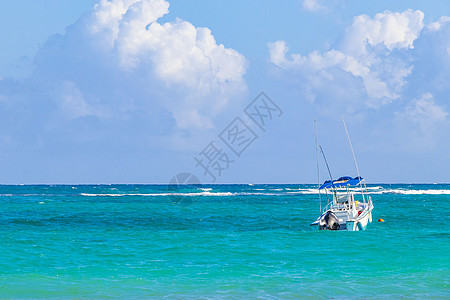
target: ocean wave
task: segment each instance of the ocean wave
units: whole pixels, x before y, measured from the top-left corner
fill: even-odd
[[[241,192],[213,192],[209,191],[193,192],[172,192],[150,193],[81,193],[80,196],[91,197],[125,197],[129,196],[142,197],[168,197],[172,196],[195,197],[219,197],[242,196],[284,196],[307,195],[318,195],[319,193],[318,189],[301,189],[293,191],[259,191],[251,192],[253,191]],[[403,195],[450,195],[450,190],[447,189],[433,190],[393,189],[388,189],[368,188],[367,194],[372,195],[392,194]],[[6,195],[4,193],[2,196],[17,196],[10,194]],[[357,194],[360,190],[352,190]],[[322,190],[320,194],[325,194]],[[32,195],[24,195],[27,196],[34,196]]]
[[[375,186],[373,187],[366,187],[367,190],[379,190],[384,188],[381,186]]]
[[[450,190],[446,189],[432,190],[434,189],[422,190],[424,189],[419,190],[409,189],[385,189],[382,187],[367,187],[367,194],[372,195],[388,194],[411,195],[450,195]],[[306,194],[318,194],[318,189],[310,189],[308,190],[303,190],[296,192],[291,193]],[[352,191],[357,193],[360,190],[354,189]],[[325,192],[320,192],[323,193]]]
[[[153,197],[164,196],[232,196],[236,194],[229,192],[208,192],[206,191],[204,192],[179,193],[176,192],[172,193],[128,193],[120,194],[98,193],[81,193],[82,196],[91,197],[113,197],[136,196]]]
[[[88,197],[161,197],[173,196],[194,197],[211,197],[250,196],[270,196],[274,197],[281,196],[312,195],[319,195],[319,190],[315,187],[301,186],[297,188],[290,187],[288,188],[257,188],[229,191],[218,191],[214,188],[206,187],[192,190],[157,190],[146,193],[133,192],[129,191],[116,191],[112,192],[108,191],[99,192],[89,191],[78,193],[8,193],[0,194],[0,197],[52,197],[58,197],[62,196],[69,197],[75,197],[79,196]],[[417,185],[416,189],[406,186],[371,186],[366,188],[369,195],[381,195],[385,194],[402,195],[450,195],[450,188],[432,189],[427,189]],[[360,192],[360,189],[350,189],[356,193]],[[322,189],[320,194],[325,194]]]
[[[298,190],[286,192],[286,194],[319,194],[318,189],[298,189]]]
[[[413,195],[450,195],[450,190],[445,189],[435,190],[414,190],[394,189],[385,189],[387,190],[374,191],[367,193],[370,194],[394,194]]]

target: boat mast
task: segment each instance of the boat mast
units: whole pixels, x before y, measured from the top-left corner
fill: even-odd
[[[341,117],[342,119],[346,134],[349,142],[353,157],[355,165],[357,172],[357,174],[359,178],[360,181],[361,179],[357,162],[354,151],[352,145],[351,141],[346,125],[343,114]],[[363,201],[365,202],[364,192],[363,194],[362,192]],[[367,193],[365,182],[364,183],[364,188]],[[362,190],[362,187],[361,188]]]
[[[320,183],[320,173],[319,169],[318,152],[318,144],[317,133],[316,118],[314,118],[315,139],[316,155],[317,174],[318,183],[319,201],[319,211],[322,212],[321,205],[321,200]]]
[[[328,164],[323,150],[321,145],[319,145],[319,148],[322,154],[327,167],[328,172],[331,180],[331,185],[333,189],[334,193],[335,199],[337,199],[337,194],[336,189],[333,183],[333,180],[331,172]]]

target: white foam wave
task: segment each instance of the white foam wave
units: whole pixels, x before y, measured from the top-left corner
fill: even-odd
[[[367,192],[369,195],[386,194],[412,195],[450,195],[450,190],[446,189],[432,190],[434,189],[422,190],[424,189],[419,190],[409,189],[385,189],[382,187],[368,187]],[[289,192],[287,193],[310,194],[318,194],[318,189],[309,189],[307,190],[301,190],[297,192]],[[358,192],[361,190],[353,189],[354,192]]]
[[[135,196],[149,197],[182,196],[188,197],[191,196],[208,196],[212,197],[231,196],[272,196],[295,195],[311,195],[318,194],[318,189],[301,189],[293,191],[288,191],[280,193],[268,191],[269,192],[261,192],[262,190],[258,188],[258,192],[238,192],[234,193],[228,192],[212,192],[208,191],[184,193],[129,193],[125,194],[93,193],[82,193],[81,196],[94,197],[112,197]],[[418,190],[396,189],[384,189],[381,187],[370,187],[367,192],[371,195],[389,194],[410,195],[450,195],[450,190],[445,189],[437,190]],[[279,192],[279,189],[275,190]],[[354,191],[358,193],[358,190]]]
[[[376,186],[374,187],[366,187],[367,190],[379,190],[384,188],[380,186]]]
[[[126,194],[109,194],[103,193],[105,194],[91,193],[81,193],[82,196],[91,197],[120,197],[128,195]],[[132,194],[127,194],[130,195]]]
[[[385,189],[387,190],[375,191],[369,192],[369,194],[394,194],[413,195],[450,195],[450,190],[443,189],[439,190],[414,190],[394,189]]]
[[[135,193],[119,194],[97,193],[81,193],[82,196],[93,197],[113,197],[134,196],[145,196],[149,197],[168,196],[231,196],[236,194],[229,192],[194,192],[192,193]]]
[[[239,196],[274,196],[285,195],[283,194],[276,193],[264,192],[243,192],[241,193],[237,193],[234,195]]]
[[[234,195],[234,193],[228,192],[214,192],[216,193],[208,192],[202,192],[204,193],[200,193],[200,195],[205,196],[230,196]]]
[[[294,191],[294,190],[287,192],[285,193],[290,194],[318,194],[318,189],[299,189]]]
[[[281,189],[277,188],[271,189],[253,189],[244,191],[228,192],[224,192],[212,191],[212,188],[202,188],[197,191],[187,192],[165,191],[150,193],[81,193],[77,195],[88,197],[123,197],[127,196],[156,197],[179,196],[187,197],[194,196],[220,197],[241,196],[270,196],[274,197],[281,196],[312,195],[318,195],[319,192],[317,188],[300,188],[289,188]],[[400,195],[450,195],[450,189],[413,189],[409,187],[402,187],[394,188],[378,186],[366,187],[369,195],[395,194]],[[55,196],[51,194],[0,194],[0,197],[9,197],[20,196],[24,197],[35,196]],[[359,189],[351,189],[358,194]],[[320,192],[324,195],[324,191]]]

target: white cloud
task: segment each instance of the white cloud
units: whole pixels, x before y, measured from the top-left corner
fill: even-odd
[[[439,31],[442,27],[443,26],[449,22],[450,22],[450,17],[446,16],[442,16],[438,21],[434,22],[431,23],[426,26],[427,29],[431,31]]]
[[[315,81],[324,81],[323,76],[332,76],[333,70],[342,70],[361,80],[362,87],[365,93],[361,98],[371,98],[365,103],[369,107],[377,107],[398,98],[406,82],[406,78],[412,71],[412,66],[408,64],[408,60],[402,56],[404,52],[392,54],[393,51],[406,51],[414,48],[413,42],[418,38],[423,26],[423,12],[407,10],[401,13],[393,13],[388,11],[378,14],[373,18],[363,15],[356,17],[351,26],[347,28],[343,39],[337,49],[332,49],[322,54],[316,51],[305,56],[300,54],[293,54],[287,57],[288,48],[285,41],[279,41],[268,44],[271,62],[281,68],[308,74],[306,80],[316,77]]]
[[[109,42],[110,47],[109,51],[117,53],[120,68],[129,73],[138,73],[149,78],[155,76],[166,84],[167,89],[179,90],[184,96],[169,100],[166,104],[168,109],[172,111],[180,128],[199,127],[212,127],[211,117],[215,116],[228,102],[233,95],[242,92],[246,87],[243,77],[246,72],[246,60],[241,54],[234,50],[217,43],[209,28],[198,28],[189,22],[178,19],[172,23],[159,24],[157,20],[168,13],[169,3],[163,0],[122,0],[108,1],[102,0],[95,8],[92,21],[88,26],[93,34],[99,35]]]
[[[21,83],[10,80],[3,82],[10,94],[6,93],[5,98],[19,98],[24,100],[33,93],[16,94],[17,86],[26,90],[38,85],[42,102],[41,106],[48,109],[45,113],[53,116],[41,119],[54,123],[75,120],[81,118],[96,118],[102,122],[118,121],[129,122],[139,113],[139,118],[153,118],[157,120],[154,131],[158,132],[158,123],[162,123],[160,132],[167,134],[167,128],[182,130],[186,133],[197,129],[209,129],[214,127],[214,119],[226,109],[243,98],[247,87],[244,78],[247,66],[246,58],[237,51],[217,42],[211,31],[204,27],[197,27],[187,21],[177,19],[173,22],[159,23],[158,20],[169,12],[169,2],[164,0],[99,0],[91,12],[84,15],[76,22],[67,28],[65,34],[51,36],[42,47],[34,59],[34,68],[29,78],[25,78]],[[58,111],[50,112],[51,106]],[[52,128],[62,127],[52,124]],[[167,120],[160,120],[162,115]],[[174,121],[176,128],[171,126]]]
[[[95,5],[91,20],[88,25],[89,30],[93,33],[99,33],[107,41],[109,46],[113,47],[115,41],[118,37],[120,30],[121,22],[133,22],[135,27],[144,26],[155,21],[168,13],[170,4],[164,0],[143,1],[139,0],[101,0]],[[124,20],[124,18],[129,20]]]
[[[285,41],[278,41],[268,44],[271,62],[278,66],[288,70],[293,70],[305,68],[309,70],[316,71],[325,69],[336,66],[356,76],[362,76],[369,73],[370,70],[366,67],[358,63],[358,62],[355,58],[340,51],[334,49],[321,54],[315,50],[306,56],[299,54],[292,54],[289,58],[285,57],[289,49]]]
[[[308,11],[315,12],[326,10],[326,6],[322,5],[319,0],[304,0],[303,3],[303,9]]]
[[[436,146],[438,142],[442,145],[448,141],[448,132],[443,128],[448,128],[449,123],[447,118],[448,114],[444,106],[438,103],[438,99],[436,99],[432,93],[425,93],[410,101],[399,111],[394,113],[392,118],[393,122],[386,133],[387,135],[391,135],[392,140],[391,144],[396,146],[400,151],[415,152],[423,153],[432,151]]]
[[[243,100],[246,90],[245,76],[247,60],[237,51],[219,43],[208,28],[197,27],[187,21],[177,19],[173,22],[159,23],[159,19],[168,13],[169,2],[162,0],[100,0],[94,9],[66,28],[65,34],[51,36],[42,46],[33,61],[33,69],[29,77],[18,80],[7,78],[0,81],[0,115],[3,130],[10,138],[16,149],[44,149],[63,148],[62,144],[71,149],[76,145],[93,141],[105,148],[126,145],[135,145],[174,151],[167,143],[174,137],[190,138],[194,133],[203,138],[212,132],[204,130],[214,127],[227,109]]]
[[[94,117],[100,120],[106,120],[112,116],[111,107],[99,102],[95,95],[85,95],[73,81],[65,81],[61,83],[61,87],[56,89],[56,90],[53,94],[54,101],[58,104],[60,117],[70,120],[74,120],[80,118],[89,116]]]
[[[211,31],[207,28],[195,26],[188,21],[177,19],[173,22],[159,23],[158,20],[169,12],[169,2],[165,0],[99,0],[91,12],[83,16],[74,24],[68,26],[65,34],[50,37],[36,56],[34,63],[35,67],[30,78],[24,80],[24,85],[40,82],[42,89],[41,94],[49,94],[46,98],[54,101],[60,113],[70,120],[89,116],[101,119],[111,119],[130,120],[135,113],[144,113],[155,118],[155,113],[162,110],[171,112],[158,114],[169,118],[168,122],[175,120],[178,129],[186,130],[214,128],[214,119],[234,101],[240,101],[247,88],[244,78],[247,66],[246,58],[237,51],[217,42]]]
[[[448,131],[442,129],[450,126],[447,106],[450,81],[450,17],[442,17],[437,21],[427,25],[423,23],[423,12],[408,10],[403,12],[386,12],[378,14],[371,18],[365,15],[356,17],[351,25],[347,27],[333,49],[325,51],[314,51],[304,54],[298,53],[290,54],[287,42],[279,41],[268,44],[270,59],[275,68],[275,73],[285,84],[293,84],[296,91],[301,93],[300,97],[315,104],[318,114],[331,118],[342,113],[354,120],[358,119],[361,126],[368,129],[368,136],[372,136],[370,143],[376,140],[380,147],[389,152],[429,153],[436,150],[436,145],[448,140]]]
[[[424,14],[419,10],[414,11],[409,9],[400,13],[387,11],[383,13],[378,13],[372,18],[366,15],[356,16],[351,26],[347,30],[342,45],[343,51],[356,57],[367,56],[368,51],[373,47],[379,45],[384,45],[386,49],[390,51],[394,49],[414,49],[413,43],[418,37],[421,31],[424,26],[423,22]]]
[[[448,114],[443,107],[440,106],[435,103],[433,95],[430,93],[426,93],[417,99],[415,99],[406,107],[404,115],[413,121],[419,124],[423,127],[425,127],[436,122],[440,122],[445,120]]]
[[[61,95],[60,94],[61,99],[59,102],[62,111],[65,116],[71,119],[77,119],[75,118],[91,115],[93,114],[93,111],[89,104],[84,100],[84,96],[81,92],[75,85],[73,82],[65,82],[63,88]]]

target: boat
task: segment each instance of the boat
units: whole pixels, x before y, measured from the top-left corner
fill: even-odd
[[[372,215],[373,205],[371,196],[367,192],[367,187],[364,178],[360,177],[358,167],[349,135],[345,123],[344,118],[342,118],[352,152],[358,176],[354,177],[346,176],[333,180],[330,169],[321,145],[317,145],[317,128],[316,131],[316,155],[319,186],[318,188],[319,194],[319,202],[320,216],[314,222],[310,224],[313,230],[334,230],[357,231],[365,230],[368,224],[372,222]],[[330,177],[331,178],[320,185],[320,178],[318,158],[318,153],[319,149],[323,157]],[[321,201],[321,197],[323,191],[327,199],[327,204],[322,210]]]
[[[323,230],[341,230],[354,231],[365,230],[368,224],[372,222],[372,215],[373,205],[371,197],[367,192],[364,178],[359,176],[354,178],[346,176],[335,180],[327,180],[320,186],[319,191],[325,191],[328,201],[327,205],[323,209],[321,214],[316,221],[310,224],[314,229]]]

